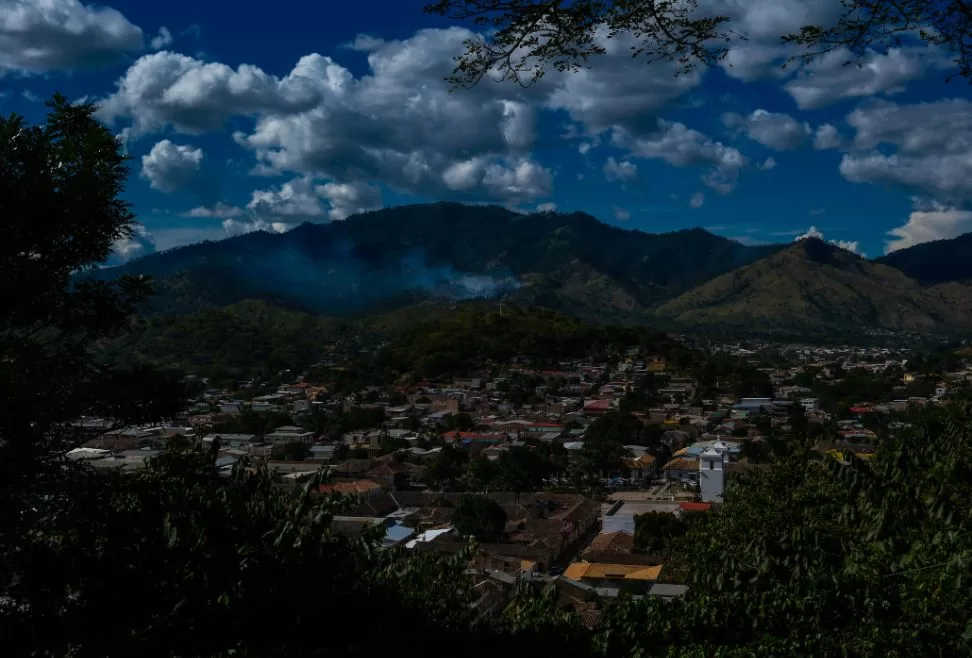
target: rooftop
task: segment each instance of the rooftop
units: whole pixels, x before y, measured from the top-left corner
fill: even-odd
[[[629,565],[605,563],[577,562],[572,564],[564,571],[564,577],[574,580],[593,579],[606,579],[655,581],[660,576],[662,565],[647,567],[640,565]]]

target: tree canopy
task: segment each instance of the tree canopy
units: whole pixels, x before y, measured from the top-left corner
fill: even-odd
[[[611,412],[600,417],[585,430],[583,445],[579,453],[577,463],[587,477],[591,479],[598,478],[620,468],[622,460],[626,454],[625,443],[639,443],[644,432],[644,427],[640,421],[628,412]]]
[[[664,61],[675,62],[680,73],[724,61],[732,45],[748,36],[735,28],[732,18],[706,3],[691,0],[437,0],[427,5],[424,11],[458,21],[469,21],[486,33],[466,41],[466,51],[458,57],[451,81],[456,87],[472,87],[488,75],[527,86],[539,80],[548,70],[575,71],[585,66],[590,58],[605,54],[604,39],[627,35],[632,39],[631,53],[647,62]],[[851,57],[863,57],[870,49],[898,45],[908,37],[939,46],[952,57],[956,74],[968,78],[972,73],[972,10],[966,0],[842,0],[840,14],[830,25],[806,25],[794,34],[780,34],[780,43],[796,45],[792,59],[807,61],[844,47]]]
[[[57,95],[48,104],[50,111],[45,122],[34,126],[18,115],[0,117],[0,212],[6,230],[0,244],[0,297],[3,301],[0,326],[0,491],[5,502],[0,515],[0,551],[15,550],[19,535],[28,532],[44,483],[64,476],[63,454],[87,439],[78,419],[99,419],[105,431],[127,424],[155,422],[183,409],[184,389],[168,376],[145,368],[101,361],[90,356],[93,347],[126,331],[129,314],[151,294],[147,279],[126,276],[114,282],[75,281],[72,274],[94,268],[107,259],[115,245],[134,236],[135,222],[129,205],[120,198],[128,172],[120,144],[111,133],[93,118],[94,105],[72,105]]]
[[[396,641],[385,646],[416,651],[427,641],[433,619],[436,633],[472,632],[473,620],[461,603],[471,600],[462,578],[463,558],[441,560],[432,554],[414,554],[404,561],[397,552],[379,550],[381,536],[373,532],[349,539],[331,531],[331,518],[344,507],[344,500],[312,494],[320,478],[315,478],[294,495],[278,489],[266,469],[250,470],[241,464],[228,479],[215,469],[215,451],[172,450],[134,474],[80,474],[48,490],[59,513],[45,513],[22,541],[22,550],[3,554],[4,595],[11,604],[0,617],[0,632],[6,638],[30,638],[33,655],[70,656],[238,656],[385,655],[385,649],[371,642],[375,610],[381,611],[381,629]],[[328,622],[340,625],[340,632],[320,632]]]
[[[535,450],[524,446],[514,446],[502,454],[498,461],[498,475],[505,487],[516,492],[531,491],[539,487],[548,475],[551,467],[541,454]]]
[[[506,514],[502,507],[492,499],[482,496],[467,494],[461,497],[454,511],[452,522],[458,532],[463,535],[473,537],[481,541],[496,541],[502,537],[507,518]]]
[[[636,547],[650,553],[661,554],[672,548],[673,540],[684,535],[688,526],[679,516],[666,512],[649,512],[635,516],[635,530],[634,537]]]

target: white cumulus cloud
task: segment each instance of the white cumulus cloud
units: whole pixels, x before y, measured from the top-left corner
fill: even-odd
[[[892,238],[886,242],[884,250],[888,253],[931,241],[954,238],[966,233],[972,232],[972,211],[944,206],[940,204],[932,203],[911,213],[906,223],[889,231],[888,235]]]
[[[823,232],[816,227],[812,225],[805,233],[801,234],[794,238],[794,242],[810,238],[815,238],[827,242],[840,248],[866,258],[866,254],[860,250],[859,241],[831,240],[826,239]]]
[[[257,218],[253,218],[248,220],[240,220],[229,218],[222,221],[222,226],[228,235],[232,236],[259,231],[264,231],[272,233],[283,233],[292,228],[292,225],[282,222],[269,222],[265,220]]]
[[[258,161],[257,173],[308,176],[332,180],[334,184],[383,184],[401,192],[435,198],[515,204],[549,194],[553,174],[529,156],[535,137],[536,104],[523,101],[521,92],[506,86],[485,86],[452,95],[444,79],[471,32],[458,28],[439,30],[421,30],[407,40],[358,43],[368,51],[369,73],[357,78],[347,69],[320,54],[305,55],[288,74],[278,78],[253,65],[227,66],[165,51],[146,55],[133,64],[118,83],[117,91],[103,100],[101,117],[124,128],[127,139],[168,129],[191,134],[222,129],[233,117],[255,117],[254,128],[234,134],[237,143],[250,150]]]
[[[618,207],[613,207],[613,214],[615,219],[622,222],[630,220],[631,215],[630,211],[624,208]]]
[[[150,47],[154,50],[159,50],[173,43],[173,37],[169,30],[164,26],[159,28],[159,32],[150,42]]]
[[[143,49],[143,34],[141,29],[133,24],[115,9],[84,4],[78,0],[3,0],[0,4],[0,75],[6,71],[39,74],[54,70],[68,70],[92,68],[113,64],[126,54]]]
[[[868,98],[882,94],[890,95],[902,92],[906,83],[922,78],[930,69],[939,69],[948,66],[948,59],[935,46],[915,46],[888,49],[887,54],[870,51],[860,58],[854,56],[845,48],[839,48],[824,55],[804,67],[795,78],[785,84],[785,88],[802,109],[817,109],[845,99]]]
[[[822,124],[815,130],[813,146],[816,150],[838,149],[843,146],[844,141],[837,128],[831,124]]]
[[[629,161],[624,160],[618,161],[611,155],[604,164],[603,170],[606,180],[611,181],[618,181],[625,182],[633,180],[637,177],[637,165]]]
[[[774,169],[777,165],[776,160],[771,156],[769,156],[761,163],[758,166],[759,169],[768,171]]]
[[[329,218],[336,221],[345,219],[352,214],[367,212],[382,208],[381,190],[376,186],[360,182],[350,183],[340,183],[328,182],[315,188],[318,194],[330,202]]]
[[[142,156],[142,176],[149,181],[151,187],[164,192],[173,193],[190,186],[200,169],[203,156],[202,149],[184,145],[177,145],[166,139],[155,144],[147,155]]]
[[[252,191],[250,200],[244,208],[219,202],[213,205],[194,207],[183,216],[205,219],[222,219],[224,228],[231,234],[260,230],[283,232],[303,222],[322,222],[342,220],[353,214],[375,210],[382,208],[381,190],[376,186],[362,183],[317,182],[310,175],[295,178],[276,187]]]
[[[840,173],[851,182],[894,185],[924,196],[946,205],[956,207],[972,202],[972,101],[964,99],[948,99],[935,102],[901,105],[886,101],[875,101],[853,111],[847,118],[847,123],[857,131],[840,164]]]
[[[840,15],[841,5],[837,0],[699,0],[697,14],[711,16],[716,15],[729,17],[731,21],[730,27],[745,39],[735,39],[730,46],[726,57],[721,63],[727,74],[742,81],[749,82],[769,77],[784,78],[791,72],[781,67],[788,57],[799,52],[796,48],[781,45],[780,40],[781,35],[797,32],[805,25],[832,25]]]
[[[193,208],[183,216],[197,218],[209,218],[228,219],[238,217],[244,213],[243,209],[236,206],[229,205],[222,202],[219,202],[212,206],[201,206]]]
[[[636,137],[620,129],[615,130],[612,137],[613,142],[636,157],[661,160],[675,167],[700,167],[706,170],[701,177],[704,184],[721,194],[727,194],[735,188],[740,173],[747,163],[747,159],[736,149],[710,139],[700,132],[678,123],[659,120],[657,132],[640,137]]]
[[[745,117],[735,113],[726,113],[722,118],[724,124],[729,127],[738,129],[751,139],[769,148],[776,150],[792,150],[800,147],[806,142],[812,131],[809,125],[804,122],[800,122],[785,114],[773,113],[762,109],[758,109]]]

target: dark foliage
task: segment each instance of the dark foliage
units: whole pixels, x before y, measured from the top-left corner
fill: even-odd
[[[74,421],[83,416],[103,418],[110,424],[157,421],[181,410],[183,391],[169,376],[132,366],[109,367],[90,357],[91,346],[124,332],[129,314],[151,293],[148,281],[138,277],[121,278],[112,282],[90,281],[72,283],[73,272],[89,270],[105,260],[116,242],[132,236],[134,224],[129,205],[119,199],[128,171],[121,148],[113,135],[93,118],[94,105],[70,105],[59,95],[49,103],[50,111],[45,124],[30,125],[17,115],[0,118],[0,216],[4,217],[5,235],[0,244],[0,297],[3,301],[0,328],[0,487],[10,487],[12,496],[20,486],[30,488],[37,484],[38,470],[55,463],[62,454],[85,440]]]
[[[673,548],[674,540],[684,535],[687,531],[689,526],[677,516],[668,512],[650,512],[635,516],[635,547],[654,555],[661,555],[667,553]]]
[[[590,325],[563,315],[541,309],[522,309],[513,307],[501,312],[462,311],[444,319],[416,324],[390,343],[377,357],[377,366],[390,371],[429,377],[466,372],[480,368],[486,363],[505,364],[518,355],[526,355],[540,363],[555,363],[560,359],[610,354],[633,346],[643,346],[662,355],[684,353],[691,360],[692,353],[662,334],[631,328]]]
[[[879,258],[875,261],[897,269],[914,279],[926,285],[932,285],[949,282],[972,282],[972,233],[968,233],[952,239],[932,241],[897,250]]]
[[[473,537],[481,541],[497,541],[502,537],[507,517],[502,507],[492,499],[482,496],[468,494],[461,497],[452,516],[452,522],[457,532],[465,536]]]
[[[541,486],[543,480],[550,474],[550,465],[544,457],[537,451],[529,447],[521,446],[513,446],[500,456],[497,464],[498,476],[504,487],[512,491],[518,492],[531,491]]]
[[[348,337],[349,328],[346,324],[296,311],[287,310],[265,302],[249,300],[223,308],[182,316],[155,316],[138,320],[124,337],[102,344],[100,354],[107,361],[137,361],[204,375],[233,375],[242,378],[258,374],[268,375],[284,369],[303,369],[325,355],[328,347]]]

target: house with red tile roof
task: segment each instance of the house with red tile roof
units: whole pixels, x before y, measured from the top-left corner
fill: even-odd
[[[599,415],[608,413],[617,410],[617,403],[615,400],[601,399],[595,399],[584,402],[583,411],[586,415]]]
[[[682,512],[707,512],[712,508],[712,504],[707,502],[702,502],[684,501],[679,504],[679,510]]]
[[[374,481],[369,479],[358,479],[358,480],[335,482],[318,486],[318,493],[328,494],[351,495],[356,497],[360,500],[364,500],[381,493],[382,489],[381,485]]]

